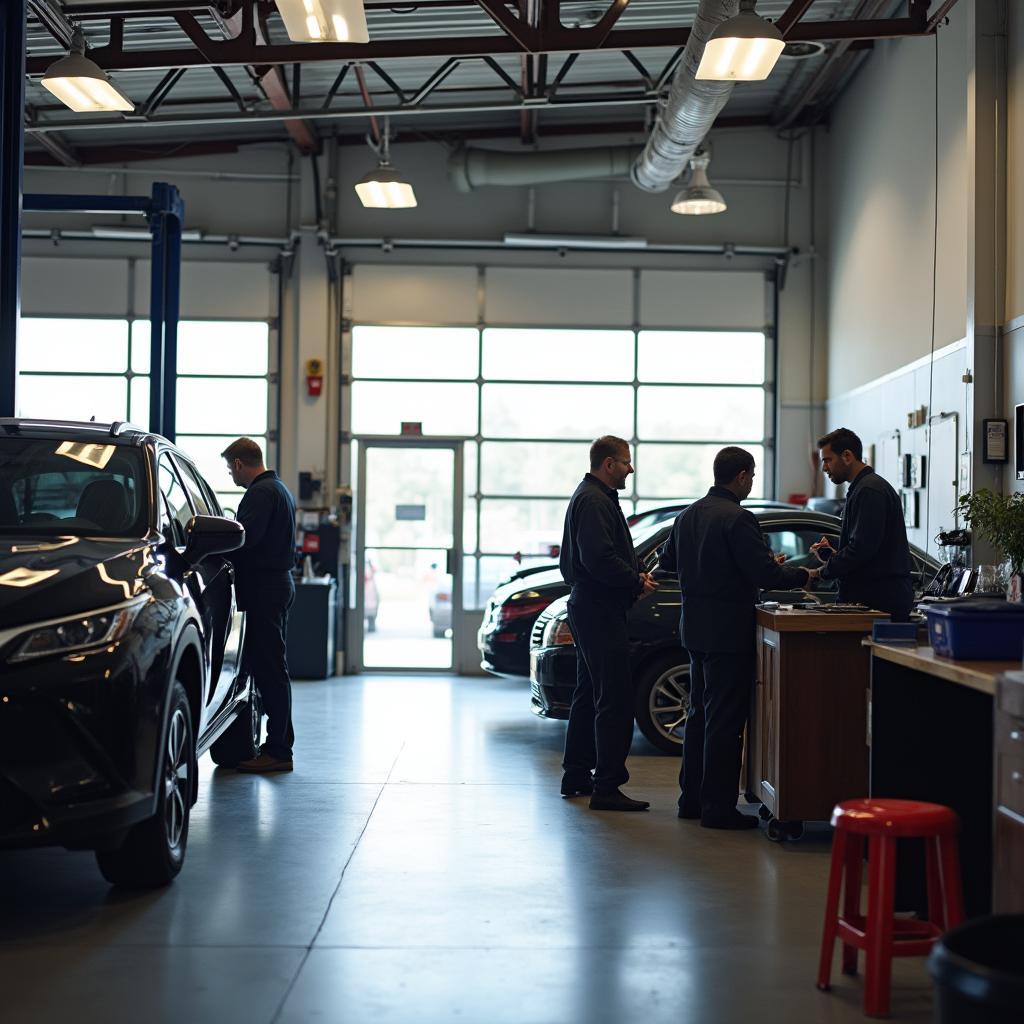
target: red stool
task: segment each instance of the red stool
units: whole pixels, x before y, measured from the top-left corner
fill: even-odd
[[[829,991],[834,940],[839,937],[843,944],[843,973],[856,975],[859,949],[866,952],[864,1010],[868,1016],[888,1016],[889,1008],[892,956],[925,956],[939,936],[962,921],[963,906],[956,837],[960,822],[953,811],[941,805],[896,799],[858,799],[836,805],[830,824],[835,828],[817,987]],[[897,838],[921,838],[925,839],[929,921],[893,919]],[[866,914],[861,913],[861,877],[865,840],[868,844],[868,893]],[[843,910],[839,912],[840,886],[843,890]]]

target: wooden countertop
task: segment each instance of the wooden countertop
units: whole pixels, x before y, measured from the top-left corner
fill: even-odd
[[[994,696],[997,677],[1004,673],[1021,670],[1021,660],[1005,661],[971,661],[955,660],[937,655],[930,646],[888,645],[865,639],[865,645],[869,647],[873,656],[918,671],[980,691]]]
[[[766,609],[760,607],[756,608],[756,621],[758,625],[780,632],[849,632],[870,633],[874,622],[880,618],[888,618],[887,614],[882,612],[852,612],[834,613],[824,612],[813,609]]]

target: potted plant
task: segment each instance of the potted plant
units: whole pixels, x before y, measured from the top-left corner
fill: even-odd
[[[959,510],[965,521],[978,535],[1000,551],[1010,564],[1011,574],[1008,590],[1009,600],[1021,602],[1021,578],[1024,573],[1024,493],[1019,492],[1006,495],[987,489],[980,489],[960,497],[958,504]]]

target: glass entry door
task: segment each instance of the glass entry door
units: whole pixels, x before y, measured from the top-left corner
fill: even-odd
[[[461,619],[462,455],[462,441],[390,439],[361,439],[359,446],[357,531],[357,628],[361,636],[359,669],[418,669],[451,670],[454,664],[455,634]]]

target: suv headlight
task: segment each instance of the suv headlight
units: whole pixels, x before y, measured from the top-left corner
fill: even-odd
[[[573,645],[575,641],[568,622],[567,614],[555,615],[545,626],[542,635],[542,647],[565,645]]]
[[[125,634],[146,600],[142,600],[115,607],[49,622],[27,631],[19,637],[14,653],[8,659],[12,664],[40,657],[72,653],[115,642]]]

